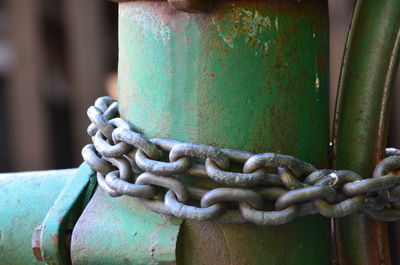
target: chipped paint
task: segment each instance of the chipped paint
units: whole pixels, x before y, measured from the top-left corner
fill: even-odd
[[[275,27],[276,31],[279,31],[279,22],[278,17],[275,17]]]
[[[233,9],[233,17],[238,19],[233,19],[234,22],[230,25],[223,23],[219,20],[214,17],[211,19],[212,23],[216,28],[218,34],[223,41],[230,49],[235,47],[234,43],[240,33],[246,33],[246,43],[256,47],[260,47],[261,51],[265,53],[268,53],[271,44],[270,40],[266,41],[261,39],[266,37],[265,33],[270,32],[275,30],[278,31],[279,29],[279,20],[277,16],[275,19],[271,19],[271,17],[262,15],[258,10],[251,10],[243,8]]]
[[[266,30],[270,31],[272,27],[272,23],[270,17],[268,16],[262,16],[257,10],[253,11],[241,8],[236,11],[235,10],[237,16],[242,18],[243,28],[244,30],[248,32],[248,36],[247,41],[250,41],[250,39],[255,38],[260,35]]]
[[[256,10],[254,11],[245,9],[241,9],[235,10],[237,16],[241,18],[242,25],[244,32],[247,32],[246,43],[251,44],[259,47],[266,55],[268,52],[270,47],[271,41],[269,40],[265,42],[259,38],[264,35],[264,32],[272,30],[272,24],[270,16],[263,16]],[[275,26],[277,22],[275,18]]]
[[[264,50],[265,54],[268,54],[269,49],[271,41],[269,39],[268,41],[264,43]]]
[[[157,20],[154,22],[143,22],[152,26],[148,27],[144,27],[149,30],[151,34],[152,34],[156,37],[160,38],[163,42],[165,46],[170,40],[171,33],[170,29],[167,25],[162,23],[157,17],[149,17],[151,16],[147,17],[151,20]]]
[[[121,9],[120,16],[125,17],[134,17],[140,21],[142,26],[140,27],[140,31],[142,31],[144,35],[148,34],[152,36],[157,39],[161,39],[165,46],[168,44],[171,38],[171,30],[166,22],[160,14],[156,14],[150,11],[146,8],[137,8],[133,9]]]
[[[315,74],[315,82],[316,92],[319,92],[320,85],[320,81],[319,76],[317,71]]]
[[[230,48],[234,48],[233,40],[235,39],[237,34],[237,30],[235,29],[231,31],[229,31],[229,35],[225,33],[224,32],[218,20],[214,18],[212,18],[212,22],[216,27],[217,31],[219,35],[222,39]]]

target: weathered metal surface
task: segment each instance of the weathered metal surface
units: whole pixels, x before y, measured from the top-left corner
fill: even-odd
[[[168,219],[144,208],[137,199],[126,196],[117,198],[112,198],[105,194],[101,189],[97,189],[95,194],[84,211],[73,231],[71,247],[72,262],[77,265],[84,264],[111,264],[115,265],[130,264],[134,265],[139,264],[172,264],[175,260],[176,243],[181,223],[180,219]]]
[[[2,218],[0,218],[0,264],[17,265],[44,264],[37,261],[32,252],[32,234],[35,228],[41,224],[51,206],[65,185],[76,173],[75,169],[69,170],[45,171],[17,173],[0,174],[0,211]]]
[[[364,177],[371,176],[372,170],[376,163],[383,158],[383,152],[386,145],[387,127],[394,76],[397,68],[399,52],[400,4],[399,0],[377,1],[358,0],[356,4],[348,37],[339,88],[338,101],[335,120],[334,139],[334,163],[336,168],[345,168],[356,172]],[[369,221],[360,216],[353,216],[336,222],[337,247],[340,264],[390,264],[386,224]]]
[[[149,137],[162,137],[259,153],[268,151],[293,155],[321,167],[328,167],[328,105],[327,96],[328,48],[328,14],[326,1],[218,1],[213,9],[207,14],[191,14],[176,11],[162,0],[119,3],[119,88],[120,110],[122,117],[135,125],[135,129]],[[306,217],[292,223],[277,227],[264,227],[248,224],[237,225],[206,222],[184,221],[178,241],[177,264],[264,264],[329,264],[329,220],[317,217]],[[200,185],[208,186],[203,181],[196,181]]]
[[[93,190],[96,184],[95,176],[87,164],[83,163],[76,173],[66,185],[48,212],[42,223],[40,238],[40,247],[43,260],[49,265],[65,265],[70,264],[70,253],[67,251],[69,248],[66,243],[67,243],[68,234],[73,228],[78,219],[93,193]]]

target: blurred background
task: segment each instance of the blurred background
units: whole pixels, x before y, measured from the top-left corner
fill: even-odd
[[[106,89],[115,90],[116,78],[118,49],[117,36],[117,4],[104,0],[0,0],[0,172],[77,167],[81,162],[80,150],[90,140],[86,133],[87,124],[86,109],[97,97],[107,93]]]
[[[117,23],[117,4],[104,0],[0,0],[0,172],[64,168],[77,167],[81,162],[80,149],[91,140],[86,134],[86,128],[89,122],[86,116],[86,110],[98,96],[107,94],[116,97],[117,83],[116,73],[118,56]],[[334,108],[341,61],[348,26],[353,6],[353,0],[330,0],[330,24],[331,44],[330,49],[331,63],[330,72],[331,116]],[[400,126],[400,105],[394,105],[390,136],[390,146],[400,147]],[[400,81],[397,85],[395,98],[400,98]]]

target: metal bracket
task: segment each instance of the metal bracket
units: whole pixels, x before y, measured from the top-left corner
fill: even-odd
[[[96,184],[96,180],[92,171],[85,162],[79,168],[76,174],[65,187],[60,194],[47,214],[42,224],[40,231],[40,250],[42,259],[49,265],[65,265],[70,264],[69,248],[68,244],[73,227],[86,206],[92,195]]]

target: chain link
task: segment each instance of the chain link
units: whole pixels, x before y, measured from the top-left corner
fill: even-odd
[[[250,222],[260,225],[277,225],[289,222],[297,217],[318,213],[329,218],[337,218],[356,213],[362,213],[371,218],[382,221],[393,221],[400,220],[400,176],[393,172],[400,169],[400,151],[393,148],[386,149],[388,157],[382,160],[376,167],[372,178],[364,179],[354,172],[345,170],[318,169],[308,163],[291,156],[272,153],[254,154],[238,150],[222,149],[212,146],[182,142],[174,140],[157,138],[149,139],[133,130],[127,122],[118,117],[118,103],[109,97],[101,97],[89,108],[87,113],[91,123],[87,130],[93,142],[83,148],[82,155],[86,163],[96,172],[99,187],[113,197],[125,195],[139,198],[146,207],[159,213],[187,219],[204,220],[217,220],[222,222],[237,223]],[[196,179],[202,179],[205,186],[214,188],[200,187],[186,183],[194,183]],[[241,167],[241,172],[231,169]]]

